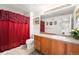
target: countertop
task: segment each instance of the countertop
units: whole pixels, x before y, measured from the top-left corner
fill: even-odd
[[[42,37],[50,38],[51,39],[63,41],[67,43],[70,43],[79,44],[79,40],[74,39],[74,38],[62,36],[56,35],[52,35],[40,33],[41,34],[34,34]]]

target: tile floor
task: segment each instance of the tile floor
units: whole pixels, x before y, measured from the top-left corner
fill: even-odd
[[[35,50],[33,46],[30,46],[32,47],[27,49],[25,45],[21,45],[23,46],[20,46],[16,48],[14,48],[10,50],[5,51],[0,53],[0,55],[38,55],[40,54],[36,51]]]

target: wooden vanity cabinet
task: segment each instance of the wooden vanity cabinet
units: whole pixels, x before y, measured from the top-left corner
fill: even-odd
[[[49,54],[49,49],[50,45],[48,44],[50,44],[50,40],[44,37],[39,37],[41,36],[34,35],[34,48],[40,52],[44,54]]]
[[[67,55],[79,55],[79,44],[77,44],[67,43]]]
[[[35,35],[34,38],[34,45],[35,49],[44,54],[49,55],[64,55],[66,51],[65,50],[65,43],[60,41],[54,40],[56,39],[51,39],[40,36]]]
[[[48,54],[49,52],[49,45],[50,47],[49,43],[50,45],[50,40],[49,39],[44,37],[40,37],[41,39],[41,43],[40,41],[41,47],[41,52],[44,54]]]
[[[50,50],[49,54],[52,55],[65,55],[66,53],[66,44],[65,43],[61,41],[55,40],[52,39],[50,42]]]
[[[40,36],[34,35],[34,48],[39,51],[40,51]]]
[[[69,43],[66,42],[65,44],[65,42],[54,39],[53,38],[51,39],[44,37],[36,35],[34,37],[34,45],[35,49],[44,54],[49,55],[79,55],[79,44]]]

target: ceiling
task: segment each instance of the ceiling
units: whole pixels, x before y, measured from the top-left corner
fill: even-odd
[[[34,12],[35,16],[38,14],[38,16],[40,12],[41,13],[54,9],[63,5],[66,5],[64,4],[0,4],[0,9],[5,9],[17,12],[23,13],[25,15],[29,15],[29,12]]]
[[[15,9],[20,9],[26,12],[41,12],[45,11],[56,8],[57,7],[64,5],[65,4],[0,4],[0,9],[6,7],[4,8]]]
[[[30,12],[30,11],[34,12],[38,12],[45,11],[49,9],[57,7],[61,5],[62,4],[15,4],[11,6],[14,6],[23,10],[26,11]]]

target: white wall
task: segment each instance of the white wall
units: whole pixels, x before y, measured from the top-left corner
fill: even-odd
[[[30,12],[30,36],[31,38],[34,33],[33,28],[33,16],[34,16],[33,12]]]
[[[40,25],[38,24],[39,25],[34,25],[34,34],[39,33],[40,33]]]
[[[30,12],[30,38],[33,34],[40,33],[40,18],[39,20],[39,24],[34,24],[34,22],[36,19],[34,18],[39,17],[40,17],[40,13],[38,12]]]
[[[39,33],[40,33],[40,16],[41,12],[34,12],[34,18],[39,17],[39,24],[34,24],[33,22],[34,28],[34,34]],[[34,19],[32,20],[37,20],[35,19]]]

